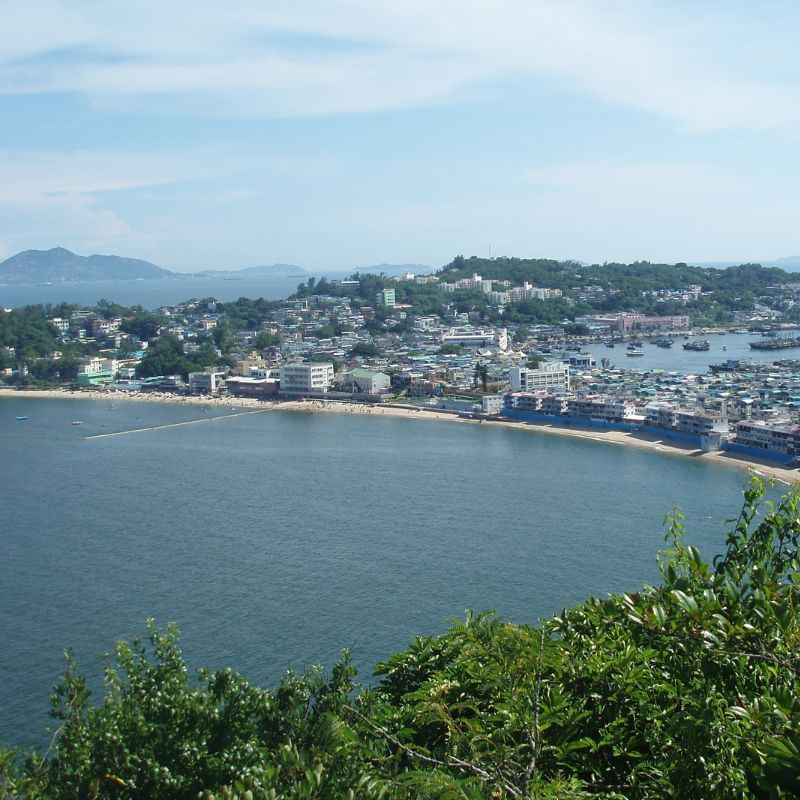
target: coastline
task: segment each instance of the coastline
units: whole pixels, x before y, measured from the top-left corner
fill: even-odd
[[[746,470],[791,486],[800,480],[800,472],[777,465],[766,459],[746,458],[741,455],[728,452],[705,453],[692,446],[648,434],[607,430],[586,429],[548,423],[533,423],[500,418],[483,420],[463,418],[455,412],[432,408],[395,405],[369,405],[336,401],[304,400],[263,401],[253,398],[230,397],[226,398],[202,396],[183,397],[168,393],[146,393],[118,391],[49,389],[41,390],[23,390],[0,388],[0,398],[109,400],[203,406],[234,408],[255,408],[265,411],[285,411],[309,413],[352,413],[415,419],[451,421],[475,425],[482,424],[544,434],[570,437],[621,446],[634,447],[664,454],[708,460],[718,464]]]

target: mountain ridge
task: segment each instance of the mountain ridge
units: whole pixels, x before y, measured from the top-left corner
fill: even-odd
[[[49,250],[31,250],[23,251],[0,262],[0,283],[11,284],[84,282],[120,279],[150,279],[171,277],[173,273],[147,261],[111,255],[94,254],[89,256],[80,256],[62,247],[57,247]]]

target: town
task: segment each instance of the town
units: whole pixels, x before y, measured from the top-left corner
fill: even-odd
[[[334,402],[391,403],[486,421],[504,419],[650,433],[708,451],[727,450],[794,466],[800,456],[800,361],[782,358],[765,364],[730,358],[699,372],[640,369],[634,365],[646,346],[707,351],[708,337],[731,332],[755,335],[750,347],[781,351],[798,343],[779,333],[792,325],[799,282],[768,283],[759,295],[742,291],[725,305],[726,292],[676,280],[692,270],[684,265],[657,269],[667,287],[653,288],[655,268],[641,266],[637,275],[648,279],[632,298],[630,280],[624,291],[607,281],[566,285],[576,279],[578,265],[527,273],[547,277],[548,286],[481,275],[469,261],[498,272],[495,261],[457,259],[449,268],[432,275],[356,275],[344,280],[308,279],[288,301],[198,299],[152,311],[125,308],[103,300],[96,308],[34,307],[1,313],[0,365],[4,382],[17,386],[62,385],[129,393],[166,393],[251,398],[263,401],[298,399]],[[51,349],[40,335],[38,351],[23,333],[22,316],[31,324],[38,313],[55,338]],[[737,269],[761,283],[781,272],[748,265]],[[602,346],[609,355],[599,359],[584,348]],[[501,265],[500,274],[514,274],[514,263]],[[611,356],[624,354],[625,365],[612,364]]]

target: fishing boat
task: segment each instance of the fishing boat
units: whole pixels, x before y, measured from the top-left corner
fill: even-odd
[[[695,351],[708,351],[710,348],[710,342],[707,340],[695,340],[697,341],[686,342],[682,345],[684,350]]]
[[[776,350],[796,347],[800,347],[800,338],[787,338],[775,336],[768,338],[749,342],[750,349],[759,350]]]

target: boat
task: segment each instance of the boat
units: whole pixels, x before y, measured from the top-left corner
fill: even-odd
[[[644,356],[644,351],[640,348],[632,348],[628,347],[626,354],[629,357],[633,357]]]
[[[746,370],[750,367],[746,362],[740,359],[729,359],[725,361],[726,362],[710,364],[709,368],[714,375],[722,372],[733,372]]]
[[[610,340],[609,340],[605,342],[605,346],[609,348],[613,348],[616,346],[615,345],[614,341]]]
[[[695,351],[708,351],[710,348],[710,342],[707,340],[697,340],[695,341],[686,342],[682,345],[684,350]]]
[[[16,419],[18,421],[23,421],[28,419],[28,416],[24,416],[20,415],[22,416],[17,416]]]
[[[749,342],[750,349],[759,350],[776,350],[796,347],[800,347],[800,338],[796,338],[778,337],[776,336]]]

